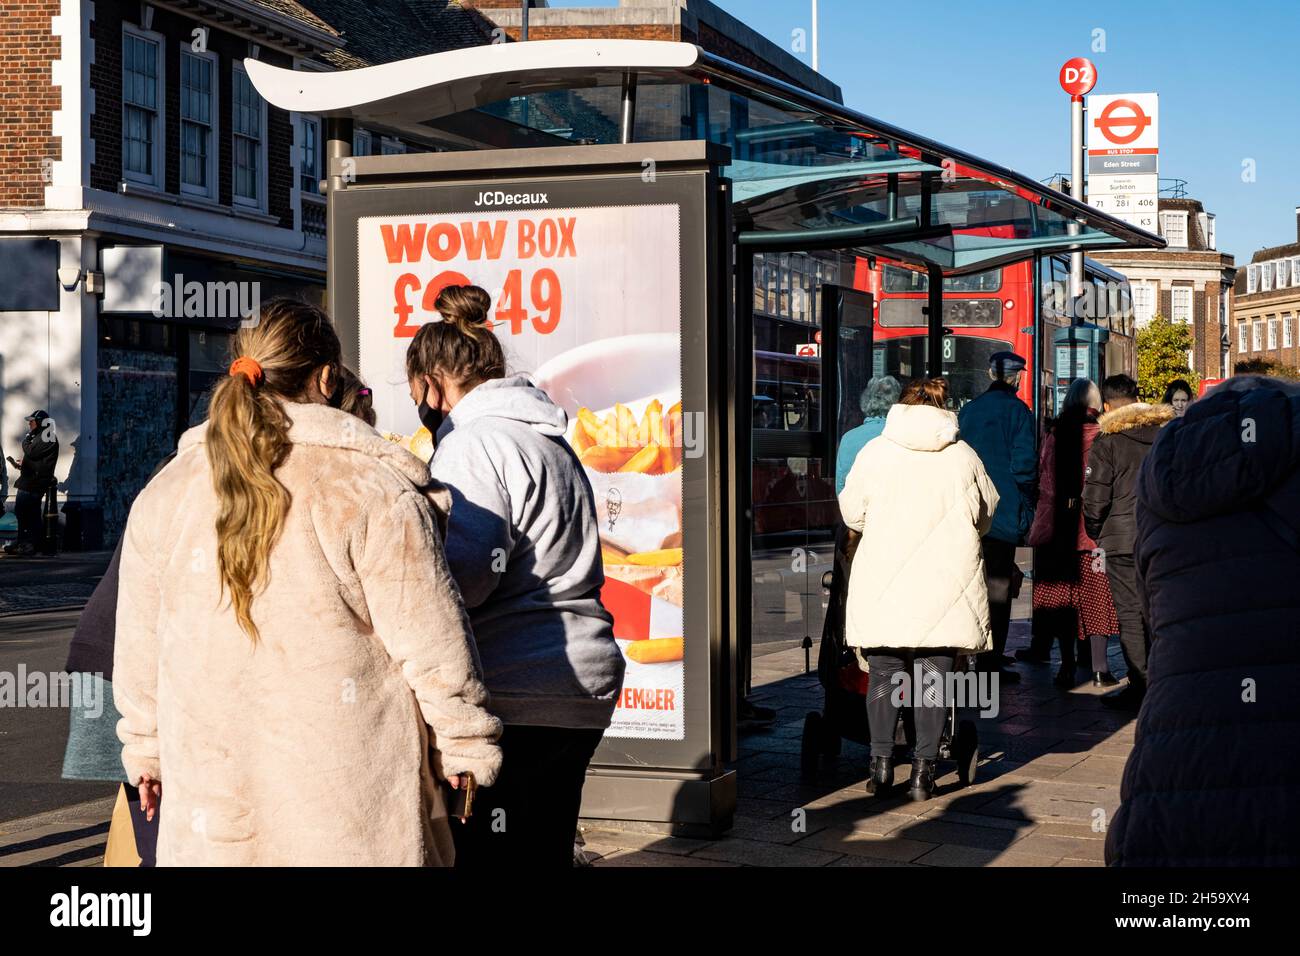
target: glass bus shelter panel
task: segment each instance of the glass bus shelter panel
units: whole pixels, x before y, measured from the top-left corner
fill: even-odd
[[[844,413],[849,398],[842,396],[838,409],[826,406],[827,377],[839,371],[827,369],[821,336],[825,329],[826,290],[850,285],[854,267],[854,257],[836,254],[772,253],[753,254],[752,318],[753,322],[751,508],[751,639],[756,656],[766,647],[819,638],[825,616],[825,598],[820,579],[833,560],[833,536],[840,517],[835,487],[835,452],[843,431],[862,422]],[[868,373],[869,356],[865,350],[858,357],[859,377]],[[852,407],[859,405],[860,388],[852,397]]]
[[[832,226],[914,221],[923,229],[951,227],[952,233],[864,246],[860,249],[918,263],[935,263],[951,274],[978,271],[1069,242],[1082,248],[1122,246],[1123,242],[1046,201],[1043,195],[952,159],[889,140],[873,129],[788,104],[784,106],[709,82],[688,83],[652,77],[637,80],[633,118],[633,139],[640,142],[704,139],[729,147],[732,161],[720,171],[732,181],[736,228],[757,231],[810,230]],[[623,92],[617,85],[535,92],[426,122],[431,130],[455,127],[463,140],[473,132],[475,116],[492,118],[493,146],[529,146],[618,143],[621,137]]]

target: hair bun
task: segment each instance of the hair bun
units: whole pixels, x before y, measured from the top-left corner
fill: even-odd
[[[466,331],[487,327],[489,323],[489,313],[491,306],[491,298],[487,292],[480,287],[471,285],[454,285],[443,288],[437,297],[434,304],[435,310],[447,321]]]

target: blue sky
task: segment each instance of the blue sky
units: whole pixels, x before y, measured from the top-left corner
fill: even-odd
[[[820,71],[842,87],[845,103],[860,111],[1003,164],[1037,179],[1068,169],[1068,98],[1056,82],[1060,65],[1071,56],[1087,56],[1098,66],[1097,93],[1158,92],[1161,111],[1160,176],[1187,179],[1189,192],[1217,216],[1218,245],[1242,263],[1259,247],[1296,241],[1295,208],[1300,202],[1300,85],[1294,72],[1300,35],[1300,4],[1257,0],[1066,4],[1003,0],[876,3],[869,0],[819,0]],[[712,0],[761,33],[789,50],[793,29],[810,27],[811,0]],[[597,0],[550,0],[551,6],[614,6]],[[1106,52],[1092,52],[1093,30],[1105,29]],[[1255,182],[1242,181],[1244,160],[1254,160]],[[809,52],[794,54],[810,63]]]

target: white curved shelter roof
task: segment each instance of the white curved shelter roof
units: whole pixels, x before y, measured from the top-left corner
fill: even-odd
[[[490,44],[340,72],[292,71],[245,59],[251,82],[268,102],[285,110],[353,120],[369,126],[436,135],[440,123],[456,123],[473,149],[493,145],[484,128],[540,134],[544,145],[566,144],[561,131],[528,127],[528,120],[488,114],[517,97],[624,86],[624,111],[635,111],[635,86],[677,85],[733,98],[691,97],[684,107],[691,125],[669,130],[666,138],[709,139],[731,148],[731,162],[722,172],[733,181],[738,226],[771,232],[774,241],[793,240],[798,232],[819,230],[836,241],[863,226],[862,243],[845,240],[845,246],[870,247],[905,260],[937,264],[948,273],[967,272],[1041,252],[1164,246],[1164,240],[1007,168],[866,115],[771,76],[727,60],[690,43],[615,39],[569,39]],[[603,129],[618,128],[617,118],[601,114],[601,98],[582,94],[560,109],[570,124],[604,119]],[[899,225],[888,240],[876,231],[891,223]]]
[[[612,39],[570,39],[494,44],[445,52],[364,68],[335,72],[310,72],[287,70],[249,59],[243,61],[254,86],[269,103],[286,110],[382,122],[387,119],[399,126],[472,108],[525,93],[617,84],[630,71],[642,79],[689,81],[685,71],[700,64],[703,51],[692,43]]]

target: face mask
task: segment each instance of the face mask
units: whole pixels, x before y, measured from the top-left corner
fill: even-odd
[[[428,391],[427,389],[425,395],[420,401],[417,407],[417,414],[422,424],[430,433],[436,441],[437,433],[444,419],[444,414],[440,408],[430,407],[427,402]]]

